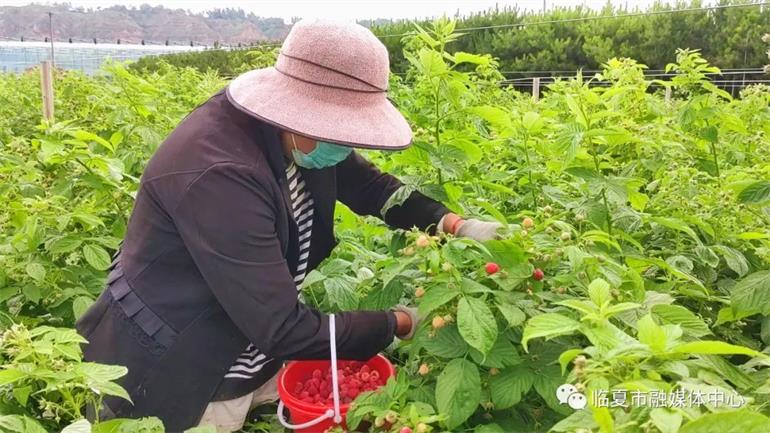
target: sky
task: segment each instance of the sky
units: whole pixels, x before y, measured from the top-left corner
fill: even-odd
[[[202,12],[215,7],[222,8],[226,7],[241,8],[262,17],[279,17],[289,21],[292,17],[309,18],[333,18],[345,20],[380,18],[424,18],[445,15],[453,15],[458,12],[463,15],[473,12],[485,10],[496,5],[516,5],[523,10],[542,10],[545,1],[546,7],[585,5],[594,8],[602,8],[609,0],[520,0],[516,1],[500,0],[421,0],[305,0],[261,1],[229,0],[207,1],[193,0],[165,0],[161,1],[143,0],[96,1],[90,0],[68,0],[73,6],[96,7],[106,7],[117,4],[129,6],[138,6],[142,4],[159,5],[174,9],[179,8],[196,12]],[[637,6],[644,8],[652,4],[655,0],[610,0],[615,5]],[[30,0],[0,0],[0,5],[18,6],[28,4]],[[672,3],[672,0],[663,0],[664,3]],[[37,1],[34,3],[47,3],[44,1]]]

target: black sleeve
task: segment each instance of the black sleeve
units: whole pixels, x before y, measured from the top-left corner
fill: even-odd
[[[353,150],[348,158],[337,166],[337,179],[338,199],[358,214],[376,216],[382,218],[381,210],[388,200],[403,184],[395,177],[382,171]],[[384,217],[384,221],[391,226],[404,229],[410,229],[414,227],[424,230],[431,228],[433,232],[436,225],[443,216],[450,212],[444,205],[426,196],[415,190],[403,204],[391,207]]]
[[[308,359],[329,358],[329,322],[327,316],[299,302],[296,288],[281,249],[275,226],[276,211],[281,199],[270,193],[266,183],[253,167],[235,163],[221,163],[206,170],[187,189],[175,210],[173,220],[198,269],[219,302],[238,328],[262,352],[275,359]],[[367,359],[383,349],[393,341],[396,317],[390,312],[349,312],[336,315],[337,348],[340,358]]]

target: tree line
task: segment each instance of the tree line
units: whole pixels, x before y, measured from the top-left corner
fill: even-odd
[[[721,0],[714,8],[699,0],[692,0],[668,4],[658,3],[645,10],[614,6],[609,3],[599,11],[582,6],[553,8],[544,13],[527,12],[515,7],[500,7],[457,18],[456,28],[465,35],[448,44],[447,50],[490,54],[499,59],[501,70],[509,78],[550,75],[546,72],[523,72],[528,71],[568,71],[600,69],[602,64],[612,57],[627,57],[635,59],[654,70],[660,70],[673,61],[678,48],[698,49],[711,64],[723,69],[761,69],[767,60],[767,45],[761,41],[763,35],[770,32],[770,8],[756,0],[747,3],[734,0]],[[215,70],[224,76],[231,76],[251,66],[259,67],[264,64],[266,52],[274,56],[273,47],[260,47],[255,49],[227,51],[209,51],[175,54],[140,60],[135,69],[156,70],[160,61],[179,66],[191,66],[203,70]],[[372,25],[371,30],[377,34],[390,51],[392,72],[403,73],[409,64],[403,54],[403,35],[415,31],[415,25],[424,26],[428,21],[406,20]]]

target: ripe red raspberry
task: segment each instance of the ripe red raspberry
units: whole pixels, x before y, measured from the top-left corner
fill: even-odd
[[[533,271],[532,277],[534,280],[539,281],[543,280],[545,275],[543,271],[541,269],[537,268]]]
[[[490,262],[485,265],[485,270],[487,274],[491,275],[496,273],[500,270],[500,266],[496,263],[492,262]]]

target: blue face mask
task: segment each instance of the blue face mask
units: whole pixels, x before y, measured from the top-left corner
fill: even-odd
[[[352,152],[352,148],[321,141],[319,141],[314,150],[307,154],[297,149],[295,144],[292,154],[295,163],[301,167],[309,169],[319,169],[333,166],[343,161]]]

